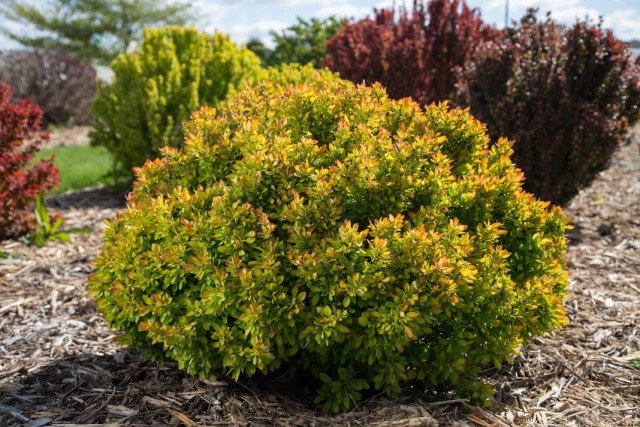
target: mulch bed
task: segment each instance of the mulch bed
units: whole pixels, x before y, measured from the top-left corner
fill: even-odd
[[[427,392],[418,384],[409,385],[398,401],[391,401],[380,395],[373,396],[350,412],[332,416],[322,413],[312,403],[312,393],[301,380],[252,378],[235,383],[223,377],[201,380],[190,378],[170,361],[163,366],[145,360],[140,353],[120,346],[87,294],[86,279],[92,270],[90,260],[101,250],[101,233],[105,221],[125,206],[123,196],[98,187],[49,199],[49,207],[65,216],[67,226],[90,226],[90,234],[72,234],[72,244],[50,242],[41,250],[21,241],[0,241],[0,249],[12,255],[0,263],[0,426],[94,425],[303,426],[339,425],[344,426],[640,426],[640,366],[631,362],[640,357],[640,144],[638,139],[618,152],[610,168],[588,189],[582,192],[566,210],[575,224],[567,257],[571,277],[570,298],[565,302],[571,324],[557,333],[532,340],[513,363],[482,373],[498,390],[496,406],[483,410],[446,394]]]

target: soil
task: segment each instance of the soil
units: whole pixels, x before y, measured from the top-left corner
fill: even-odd
[[[91,259],[101,250],[103,223],[124,208],[124,196],[101,187],[49,198],[50,209],[63,215],[69,227],[88,226],[90,233],[72,235],[72,243],[50,242],[40,250],[20,240],[0,242],[0,249],[11,254],[0,263],[0,426],[94,425],[283,426],[600,426],[640,426],[640,367],[636,361],[640,356],[640,139],[637,134],[633,142],[619,150],[610,167],[566,209],[576,228],[571,232],[567,258],[571,281],[566,308],[571,324],[562,330],[533,340],[511,364],[482,373],[498,390],[495,407],[482,409],[446,394],[425,391],[418,383],[407,386],[399,400],[393,402],[381,395],[373,396],[349,412],[333,416],[321,413],[312,403],[312,393],[304,383],[285,379],[243,378],[238,384],[221,376],[202,380],[191,378],[170,362],[162,366],[144,359],[140,353],[120,346],[114,339],[119,335],[107,326],[87,293],[86,280],[92,270]]]

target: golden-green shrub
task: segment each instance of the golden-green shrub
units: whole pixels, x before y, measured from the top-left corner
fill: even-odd
[[[174,359],[191,374],[207,375],[221,371],[233,377],[285,369],[311,374],[318,382],[318,402],[335,411],[353,406],[369,388],[397,395],[403,382],[417,378],[433,386],[446,384],[477,401],[489,400],[492,388],[476,377],[483,368],[508,361],[531,336],[542,334],[566,323],[562,303],[568,279],[564,263],[566,219],[561,211],[521,190],[522,173],[511,164],[511,144],[503,138],[490,148],[483,126],[463,110],[450,110],[446,104],[422,109],[410,99],[392,101],[378,84],[371,88],[319,77],[313,83],[287,87],[266,82],[246,89],[216,110],[205,108],[192,117],[183,150],[165,149],[162,158],[148,163],[140,170],[127,209],[106,228],[104,249],[96,260],[89,286],[108,322],[126,332],[121,341],[154,357]]]
[[[259,58],[245,47],[239,47],[226,35],[220,33],[208,34],[198,32],[195,28],[169,26],[164,28],[149,28],[144,31],[143,40],[135,51],[118,56],[111,64],[114,76],[110,84],[98,82],[97,98],[94,104],[94,129],[91,133],[92,145],[105,146],[113,155],[115,177],[125,181],[133,179],[133,168],[143,165],[146,160],[158,157],[163,146],[180,147],[184,142],[183,121],[188,120],[191,113],[204,105],[215,105],[226,98],[230,90],[247,81],[254,82],[259,71]]]
[[[315,84],[319,83],[323,84],[329,81],[335,81],[340,80],[339,75],[326,69],[315,69],[311,63],[304,65],[296,63],[284,63],[278,65],[269,67],[260,71],[258,75],[257,82],[269,81],[274,84],[288,86],[303,83]]]
[[[267,81],[275,85],[287,86],[291,85],[295,85],[303,83],[322,86],[328,82],[336,82],[341,80],[338,74],[326,69],[315,69],[311,63],[304,65],[296,63],[285,63],[260,69],[254,81],[249,81],[235,88],[230,89],[228,96],[230,98],[243,89],[248,86]]]

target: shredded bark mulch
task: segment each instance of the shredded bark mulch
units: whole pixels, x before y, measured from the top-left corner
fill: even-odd
[[[349,412],[332,416],[321,412],[312,402],[313,393],[301,380],[252,378],[235,383],[223,377],[200,380],[188,376],[171,361],[162,366],[144,359],[140,353],[120,346],[114,339],[118,334],[107,326],[87,293],[86,280],[92,269],[90,261],[100,251],[103,222],[124,207],[124,197],[103,188],[90,189],[49,199],[51,209],[64,215],[68,227],[90,226],[88,234],[72,234],[72,244],[50,242],[41,250],[21,241],[0,241],[0,250],[11,255],[0,260],[0,426],[145,426],[149,425],[226,426],[518,426],[640,426],[640,255],[640,146],[639,139],[620,150],[609,169],[565,209],[575,224],[567,257],[571,277],[570,298],[565,302],[571,324],[563,330],[533,340],[512,363],[482,374],[499,390],[494,408],[481,409],[443,393],[428,392],[419,384],[410,384],[397,402],[375,395]]]

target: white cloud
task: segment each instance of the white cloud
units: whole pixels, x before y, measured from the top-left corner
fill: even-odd
[[[199,15],[203,17],[198,27],[209,32],[216,30],[229,34],[234,41],[242,43],[247,41],[251,38],[258,38],[269,47],[273,47],[273,41],[269,34],[272,31],[280,32],[296,23],[295,16],[300,16],[306,19],[312,16],[324,19],[332,15],[362,18],[373,11],[373,7],[364,7],[354,6],[352,0],[268,0],[264,1],[254,0],[224,1],[198,0],[194,5]],[[388,3],[394,0],[383,0]]]
[[[509,8],[512,10],[525,10],[530,7],[538,7],[542,10],[546,10],[577,7],[581,5],[581,0],[566,0],[559,2],[556,0],[509,0]],[[506,2],[505,0],[491,0],[488,5],[488,9],[504,9]]]
[[[226,21],[228,21],[234,6],[227,4],[215,4],[202,0],[200,0],[192,3],[193,10],[198,11],[196,12],[197,22],[197,26],[201,28],[217,28]]]
[[[2,34],[0,34],[0,51],[16,49],[20,47],[20,45]]]
[[[273,43],[269,34],[272,31],[280,32],[291,25],[291,23],[276,20],[265,19],[249,24],[236,24],[222,28],[215,28],[230,35],[231,39],[239,43],[244,43],[253,38],[257,38],[263,41],[268,47],[272,47]]]
[[[0,15],[0,36],[0,51],[5,50],[19,49],[21,45],[4,34],[4,31],[14,34],[23,35],[30,31],[30,32],[34,32],[33,28],[26,27],[18,22],[12,21],[3,16]]]
[[[571,23],[576,21],[576,19],[583,19],[589,17],[596,20],[600,14],[598,10],[584,6],[581,0],[566,0],[559,2],[556,0],[509,0],[509,17],[516,20],[523,16],[528,8],[538,8],[541,16],[545,16],[548,11],[552,12],[552,17],[556,20],[563,23]],[[506,5],[505,0],[491,0],[488,5],[488,10],[504,10]]]
[[[553,10],[551,15],[553,19],[563,23],[570,24],[574,23],[578,20],[583,20],[588,19],[593,20],[597,20],[601,14],[598,10],[590,8],[577,6],[579,7],[568,8],[564,8]],[[540,12],[546,14],[547,10],[541,8]]]
[[[617,37],[623,40],[628,41],[633,39],[640,40],[640,13],[636,10],[627,9],[623,10],[615,10],[604,18],[604,26],[612,29]]]
[[[205,0],[201,0],[201,1],[211,5],[220,6],[227,6],[232,5],[245,8],[254,5],[258,5],[262,6],[267,5],[275,7],[303,7],[333,4],[345,4],[349,3],[349,0],[229,0],[225,1],[215,0],[211,1]]]
[[[315,11],[314,16],[320,18],[327,18],[331,16],[353,18],[361,19],[368,15],[373,15],[373,8],[369,7],[360,7],[348,4],[342,4],[340,5],[326,6],[319,9]]]
[[[510,18],[516,20],[520,18],[529,7],[537,7],[541,16],[545,16],[546,12],[551,11],[552,18],[562,23],[570,25],[579,20],[589,19],[595,22],[602,16],[605,28],[611,28],[616,36],[623,40],[640,39],[640,14],[638,10],[630,9],[621,9],[613,10],[608,13],[604,13],[600,10],[590,7],[585,6],[583,0],[565,0],[561,3],[556,0],[509,0]],[[505,4],[505,0],[491,0],[488,4],[487,9],[495,11],[500,10],[504,10]]]

